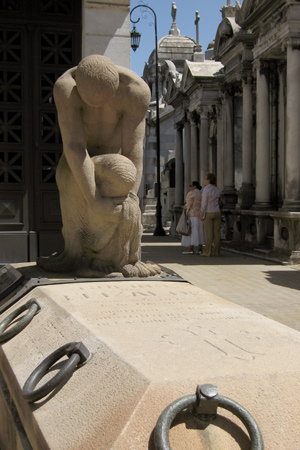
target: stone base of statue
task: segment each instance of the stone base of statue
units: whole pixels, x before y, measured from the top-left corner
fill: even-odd
[[[25,328],[12,337],[0,346],[0,412],[1,421],[0,434],[1,449],[68,450],[154,450],[154,430],[158,419],[165,407],[182,397],[194,395],[198,384],[211,384],[217,386],[219,394],[228,398],[245,408],[254,419],[261,432],[266,450],[281,448],[292,450],[299,449],[300,335],[297,331],[216,296],[181,280],[169,282],[152,278],[145,280],[70,282],[37,287],[3,313],[1,321],[34,298],[40,308]],[[196,418],[191,407],[176,414],[169,433],[171,447],[163,448],[198,450],[211,449],[234,450],[256,448],[240,419],[219,406],[216,418],[205,421]],[[42,378],[35,376],[33,386],[31,374],[61,348],[65,349]],[[62,377],[58,385],[40,399],[39,394],[54,381],[54,376]],[[71,373],[65,368],[77,361]],[[32,395],[37,395],[34,401],[29,401]]]

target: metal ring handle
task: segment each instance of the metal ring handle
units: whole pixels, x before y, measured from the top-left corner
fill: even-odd
[[[155,427],[154,440],[156,450],[172,450],[170,445],[169,436],[169,431],[172,423],[178,413],[189,407],[196,407],[199,402],[199,398],[196,393],[195,395],[184,396],[176,400],[166,407],[160,416]],[[262,436],[257,424],[249,412],[236,402],[223,396],[215,395],[218,406],[229,411],[238,417],[245,426],[249,434],[251,442],[251,450],[263,450],[264,446]]]
[[[28,402],[34,402],[41,399],[47,395],[63,382],[65,381],[73,374],[74,370],[86,363],[90,357],[90,351],[80,342],[72,342],[65,345],[56,350],[43,360],[41,364],[34,370],[25,383],[22,391],[24,399]],[[59,372],[51,379],[38,389],[34,390],[34,389],[39,382],[54,364],[65,355],[70,358],[63,365]]]
[[[0,343],[2,344],[6,342],[16,335],[26,327],[31,321],[35,315],[39,312],[41,308],[37,302],[33,297],[23,305],[18,308],[6,317],[0,324]],[[24,317],[18,321],[15,325],[5,332],[5,331],[16,317],[26,310],[27,309],[29,310]]]

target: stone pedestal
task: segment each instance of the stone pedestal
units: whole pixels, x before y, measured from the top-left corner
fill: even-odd
[[[228,397],[242,405],[253,416],[261,431],[266,449],[275,449],[281,441],[286,449],[297,450],[299,446],[299,429],[300,361],[299,357],[300,334],[296,331],[182,281],[149,280],[144,281],[99,281],[92,283],[62,284],[36,288],[4,313],[5,317],[33,296],[42,308],[25,329],[0,347],[0,365],[7,391],[8,403],[1,397],[0,416],[6,418],[9,407],[14,403],[24,429],[23,434],[33,450],[82,450],[86,449],[109,450],[154,450],[153,431],[159,416],[165,407],[182,396],[194,394],[198,384],[215,384],[220,395]],[[205,450],[213,441],[215,449],[236,450],[250,447],[248,435],[238,418],[219,408],[218,417],[211,426],[201,427],[190,411],[185,411],[177,417],[170,432],[171,449]],[[32,371],[51,353],[67,343],[75,341],[83,343],[91,354],[91,358],[51,394],[33,405],[26,403],[21,390]],[[12,419],[4,424],[12,429],[0,427],[1,448],[9,449],[17,448],[11,437],[16,435]],[[47,377],[54,376],[53,370]]]
[[[270,215],[272,216],[274,221],[274,248],[275,252],[279,255],[286,256],[291,264],[300,264],[300,213],[294,212],[275,212]]]
[[[240,210],[248,209],[253,205],[255,198],[255,190],[253,186],[253,184],[245,183],[243,181],[242,185],[237,194],[238,196],[238,202],[236,205],[236,209],[242,209]]]

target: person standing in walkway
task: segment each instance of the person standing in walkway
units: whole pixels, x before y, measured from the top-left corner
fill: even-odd
[[[190,236],[182,236],[181,246],[186,247],[190,250],[182,254],[192,254],[201,252],[203,243],[205,245],[205,237],[204,228],[203,224],[200,219],[201,205],[201,197],[202,199],[201,191],[202,187],[200,186],[198,181],[191,181],[189,188],[189,192],[186,197],[186,202],[184,207],[189,213],[190,218],[191,222],[191,232]]]
[[[214,256],[219,256],[220,250],[220,234],[221,214],[219,206],[220,192],[216,185],[216,179],[215,175],[211,173],[207,173],[205,177],[204,182],[205,186],[203,190],[202,199],[200,218],[204,223],[206,242],[205,249],[202,255],[207,257],[211,256],[212,244],[214,245]]]

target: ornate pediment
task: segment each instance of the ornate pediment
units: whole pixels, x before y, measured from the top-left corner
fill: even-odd
[[[237,0],[236,3],[236,9],[235,20],[237,24],[239,24],[242,28],[242,25],[245,21],[262,2],[262,0],[244,0],[242,6],[240,4]]]
[[[234,18],[230,17],[225,17],[222,21],[219,26],[216,34],[214,51],[215,55],[219,55],[221,48],[225,47],[226,46],[226,42],[231,41],[233,36],[240,31],[240,27],[236,22]]]
[[[168,60],[166,60],[162,66],[161,73],[162,71],[163,81],[163,96],[166,102],[168,102],[178,91],[180,86],[181,76],[177,70],[176,71],[176,67],[172,61]]]
[[[182,79],[181,86],[181,90],[183,90],[183,91],[194,82],[194,79],[191,72],[190,67],[188,62],[186,60],[185,64]]]

